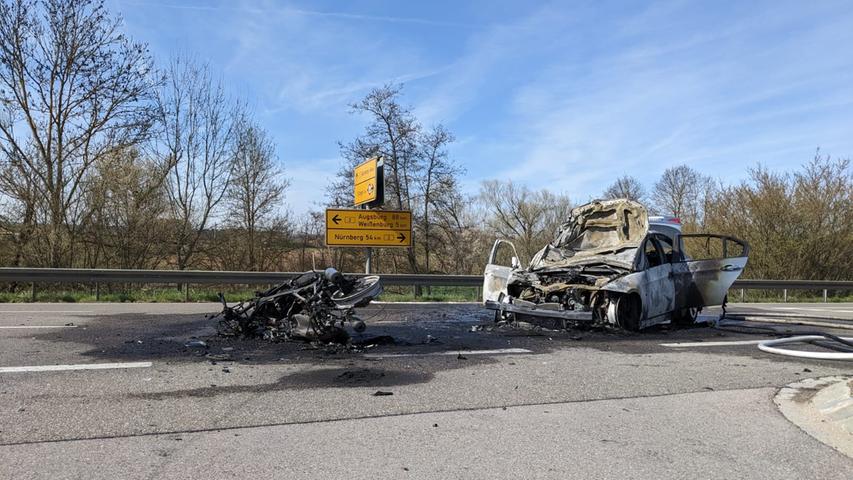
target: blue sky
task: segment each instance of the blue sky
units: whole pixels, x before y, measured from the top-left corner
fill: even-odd
[[[472,193],[483,179],[512,178],[527,185],[569,195],[576,202],[598,196],[617,175],[631,174],[650,186],[665,168],[684,163],[726,182],[740,181],[759,162],[775,170],[794,169],[811,159],[817,147],[831,156],[853,157],[853,5],[849,2],[799,1],[665,2],[601,1],[541,2],[514,1],[348,2],[107,0],[111,9],[124,15],[126,29],[135,39],[147,42],[161,63],[174,53],[190,53],[209,62],[225,79],[233,93],[249,99],[261,124],[271,132],[292,183],[287,202],[294,213],[302,213],[322,201],[323,187],[339,165],[337,142],[359,135],[367,119],[349,114],[347,105],[382,83],[404,82],[405,101],[426,126],[441,121],[458,137],[450,154],[468,170],[462,187]]]

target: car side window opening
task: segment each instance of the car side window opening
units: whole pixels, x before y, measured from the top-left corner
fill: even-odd
[[[666,235],[662,234],[654,234],[654,237],[657,241],[662,250],[663,260],[666,263],[672,263],[677,260],[673,243],[672,239]]]
[[[510,267],[514,267],[512,259],[516,257],[516,253],[512,243],[505,241],[497,241],[493,247],[493,251],[489,258],[491,264],[496,265]]]
[[[679,252],[684,261],[711,260],[718,260],[728,258],[747,256],[749,249],[748,244],[740,240],[723,235],[711,234],[685,234],[680,236]]]
[[[659,266],[663,263],[662,257],[655,242],[652,237],[648,237],[644,243],[644,254],[646,258],[646,268],[651,268]]]

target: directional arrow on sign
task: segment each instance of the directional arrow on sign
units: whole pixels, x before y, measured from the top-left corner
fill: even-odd
[[[411,246],[413,238],[412,231],[412,219],[410,211],[396,210],[333,209],[326,209],[324,218],[326,230],[326,245],[332,247],[397,247],[402,248]]]

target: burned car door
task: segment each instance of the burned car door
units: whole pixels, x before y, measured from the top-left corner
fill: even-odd
[[[744,269],[748,259],[749,246],[746,242],[726,235],[708,234],[681,234],[678,242],[681,265],[676,266],[676,303],[678,308],[688,307],[699,307],[723,304],[728,291]]]
[[[498,302],[502,296],[507,294],[507,286],[508,280],[513,269],[518,268],[520,264],[516,250],[513,244],[508,241],[499,239],[495,241],[488,258],[484,273],[483,296],[483,302],[493,301]],[[511,249],[511,258],[507,259],[509,249]],[[506,265],[508,259],[509,265]]]
[[[659,242],[653,235],[649,235],[644,241],[643,245],[639,252],[636,269],[643,272],[644,277],[641,282],[639,292],[643,302],[646,320],[671,312],[674,305],[674,288],[672,276],[672,266]],[[646,323],[643,327],[651,325]]]

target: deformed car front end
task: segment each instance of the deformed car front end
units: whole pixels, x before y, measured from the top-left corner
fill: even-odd
[[[522,269],[515,254],[509,267],[495,262],[501,248],[510,248],[515,253],[514,245],[504,240],[495,241],[485,272],[483,298],[485,307],[496,311],[496,317],[535,317],[556,319],[563,326],[572,323],[612,324],[629,330],[638,330],[670,319],[678,323],[691,323],[702,306],[723,304],[726,292],[746,264],[748,248],[745,242],[721,235],[679,235],[675,238],[649,229],[648,213],[641,204],[627,199],[597,201],[575,208],[554,239],[534,256],[527,268]],[[684,253],[682,237],[705,241],[692,242],[707,247],[708,253],[697,258]]]

